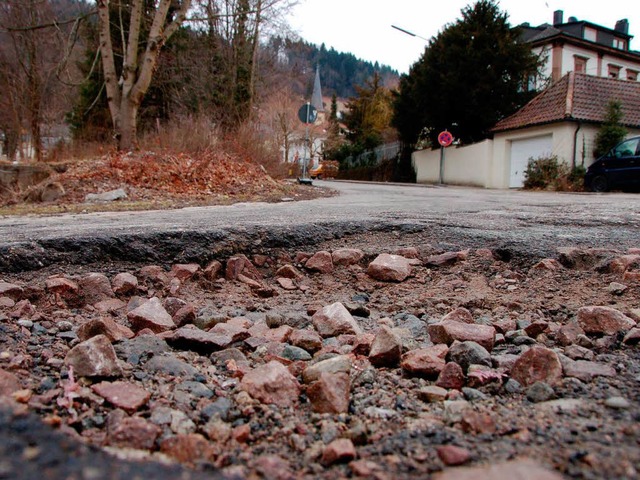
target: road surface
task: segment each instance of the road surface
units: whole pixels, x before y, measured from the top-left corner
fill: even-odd
[[[133,261],[139,255],[159,258],[164,254],[185,261],[201,255],[203,250],[220,252],[228,246],[239,250],[250,245],[276,247],[280,241],[286,246],[371,230],[396,229],[431,231],[436,240],[456,243],[462,240],[475,246],[517,245],[544,253],[545,249],[571,245],[621,248],[640,247],[640,195],[619,193],[599,194],[513,191],[456,187],[315,181],[313,187],[329,187],[340,191],[338,196],[308,201],[276,203],[242,203],[229,206],[195,207],[176,210],[79,214],[44,217],[0,217],[0,269],[15,271],[23,267],[7,265],[33,253],[40,261],[23,268],[33,268],[59,260],[97,261],[101,259],[100,251],[109,250],[108,257]]]

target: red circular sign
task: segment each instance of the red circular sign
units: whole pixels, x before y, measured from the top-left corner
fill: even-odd
[[[453,135],[449,132],[445,130],[438,135],[438,141],[441,146],[446,147],[450,145],[453,141]]]

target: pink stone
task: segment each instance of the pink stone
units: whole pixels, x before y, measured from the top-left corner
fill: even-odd
[[[562,367],[558,355],[553,351],[547,348],[541,347],[534,347],[523,353],[516,361],[510,373],[512,378],[516,380],[522,385],[526,387],[540,381],[553,385],[559,382],[562,378]]]
[[[292,471],[290,462],[277,455],[262,455],[255,460],[253,467],[260,475],[260,478],[278,480],[293,480],[296,476]]]
[[[241,341],[249,337],[250,335],[246,328],[236,325],[225,323],[218,323],[208,331],[219,335],[228,336],[232,338],[232,342],[236,342]]]
[[[312,320],[314,326],[320,335],[325,338],[336,336],[342,334],[353,334],[357,335],[362,333],[360,326],[342,303],[338,302],[324,307],[313,315]]]
[[[106,275],[99,273],[90,273],[79,280],[78,284],[82,298],[86,304],[93,305],[97,303],[114,297],[114,293],[110,282]]]
[[[213,448],[211,444],[203,435],[196,433],[182,434],[168,437],[163,439],[160,443],[160,451],[182,463],[194,465],[202,461],[210,460],[213,454]]]
[[[640,328],[636,328],[634,327],[626,334],[623,340],[623,343],[627,345],[636,345],[640,343]]]
[[[172,332],[167,332],[168,336],[167,341],[178,348],[193,350],[203,353],[211,353],[226,348],[233,342],[233,338],[228,335],[224,335],[210,332],[206,332],[192,325],[186,325]]]
[[[626,332],[637,325],[633,320],[614,308],[601,306],[587,306],[579,309],[577,313],[577,318],[578,324],[587,334],[608,335],[614,335],[620,332]]]
[[[363,251],[359,249],[347,248],[339,249],[332,252],[332,258],[334,265],[340,265],[345,266],[357,264],[364,256]]]
[[[348,412],[350,393],[350,378],[348,373],[329,373],[323,372],[318,379],[307,388],[307,395],[311,403],[312,410],[317,413],[331,413],[336,414]]]
[[[302,278],[303,276],[301,272],[293,266],[289,264],[286,264],[278,269],[276,272],[276,277],[280,277],[295,280]]]
[[[61,295],[65,297],[71,295],[77,295],[79,288],[78,284],[68,279],[61,277],[51,277],[46,279],[45,284],[46,288],[48,292]]]
[[[291,344],[297,347],[302,348],[310,353],[314,353],[322,348],[322,338],[316,331],[305,329],[297,329],[292,331],[289,340]]]
[[[245,255],[240,254],[228,259],[225,272],[225,278],[228,280],[237,280],[239,275],[242,275],[256,282],[260,282],[262,280],[262,276],[255,266],[252,263]]]
[[[456,321],[461,323],[470,324],[474,324],[473,316],[469,310],[463,307],[459,307],[451,311],[440,321],[444,322],[449,321]]]
[[[98,335],[88,340],[77,345],[68,352],[65,358],[65,364],[73,367],[74,371],[77,376],[95,377],[113,377],[122,375],[122,371],[117,361],[115,351],[109,339],[104,335]]]
[[[125,448],[130,448],[142,450],[153,450],[155,443],[161,432],[161,428],[150,422],[140,417],[128,417],[120,421],[116,427],[108,432],[108,441],[110,445]]]
[[[17,302],[21,298],[23,291],[22,287],[15,284],[9,283],[4,281],[0,281],[0,297],[8,297]]]
[[[80,341],[85,341],[98,335],[104,335],[108,338],[110,342],[116,342],[125,339],[129,339],[135,336],[133,332],[128,327],[118,324],[111,317],[105,317],[101,319],[95,319],[87,321],[78,328],[77,334]]]
[[[427,258],[426,264],[433,266],[442,266],[451,265],[456,263],[462,259],[460,255],[461,252],[448,252],[438,255],[434,255]]]
[[[461,366],[454,362],[448,362],[444,367],[440,373],[436,382],[436,385],[443,388],[460,390],[465,384],[465,377]]]
[[[352,460],[356,457],[356,450],[351,440],[343,438],[333,441],[325,447],[322,456],[322,463],[327,466],[339,463],[348,462]]]
[[[438,376],[444,368],[445,364],[445,360],[437,355],[439,352],[430,347],[409,351],[402,356],[401,365],[402,369],[410,374],[430,378]]]
[[[168,285],[170,280],[168,275],[166,271],[161,267],[156,265],[149,265],[141,268],[139,272],[139,276],[146,280],[151,282],[155,284],[164,285],[162,286]]]
[[[501,463],[472,467],[460,467],[446,470],[442,472],[433,475],[433,480],[477,480],[481,479],[502,480],[561,480],[564,478],[561,474],[546,468],[530,459],[524,458]]]
[[[543,259],[532,267],[535,271],[536,270],[557,271],[563,268],[559,261],[552,259]]]
[[[272,361],[264,365],[259,367],[245,374],[241,382],[239,387],[242,391],[246,391],[249,395],[265,404],[273,404],[283,407],[289,407],[297,404],[300,391],[300,385],[296,379],[285,366],[276,361]]]
[[[291,290],[289,291],[296,290],[298,288],[295,283],[291,278],[279,277],[280,278],[276,278],[276,282],[285,290]]]
[[[124,295],[132,293],[136,291],[138,287],[138,279],[133,275],[129,273],[125,272],[124,273],[120,273],[115,276],[112,281],[112,289],[116,295]]]
[[[318,251],[305,262],[305,268],[322,273],[330,273],[333,271],[334,267],[331,253],[324,251]]]
[[[189,264],[175,264],[172,266],[171,273],[172,275],[182,281],[188,280],[195,276],[200,270],[200,266],[194,262]]]
[[[591,382],[594,376],[599,376],[612,377],[616,376],[616,370],[611,366],[595,362],[584,360],[569,360],[562,363],[564,374],[565,376],[577,378],[585,382]]]
[[[0,369],[0,397],[5,396],[9,396],[20,389],[21,387],[20,383],[17,377],[13,374],[2,369]]]
[[[369,359],[372,365],[379,367],[392,367],[397,365],[400,361],[402,346],[402,342],[399,336],[394,333],[389,327],[383,326],[376,334],[369,353]]]
[[[127,317],[131,324],[135,332],[144,328],[148,328],[157,333],[174,329],[175,325],[171,317],[163,306],[159,298],[154,297],[128,313]]]
[[[96,393],[115,406],[124,410],[130,413],[134,412],[147,403],[151,396],[149,392],[142,388],[132,383],[121,381],[115,382],[102,382],[92,386],[92,390]]]
[[[203,272],[206,279],[210,281],[216,280],[219,276],[223,269],[222,263],[216,260],[213,260],[205,267]]]
[[[412,273],[412,268],[408,260],[402,256],[387,254],[381,254],[370,263],[367,269],[367,274],[374,279],[381,281],[385,281],[402,282]]]
[[[107,313],[116,312],[126,307],[126,303],[119,299],[115,298],[111,298],[97,302],[94,306],[96,310],[102,313]]]
[[[465,448],[459,447],[452,445],[444,445],[436,447],[436,451],[440,459],[445,465],[450,466],[457,466],[462,465],[470,461],[471,457],[471,453]]]
[[[483,346],[486,350],[490,352],[494,346],[496,333],[494,328],[490,326],[475,324],[470,324],[447,320],[435,324],[429,325],[428,330],[432,342],[436,344],[443,343],[449,345],[456,340],[461,342],[468,341],[473,341]]]

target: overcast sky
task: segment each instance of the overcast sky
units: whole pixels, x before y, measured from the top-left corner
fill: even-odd
[[[412,37],[391,27],[395,25],[427,39],[437,34],[446,24],[455,22],[461,15],[461,9],[474,2],[468,0],[301,0],[291,13],[290,24],[302,39],[318,45],[322,43],[339,51],[352,53],[358,58],[391,66],[401,73],[406,73],[411,65],[418,60],[427,42],[417,37]],[[617,20],[627,18],[630,24],[630,34],[636,37],[631,42],[631,49],[640,51],[640,7],[637,0],[499,0],[500,8],[508,13],[510,24],[517,25],[527,21],[536,26],[543,23],[552,23],[554,10],[563,10],[565,22],[572,16],[613,29]]]

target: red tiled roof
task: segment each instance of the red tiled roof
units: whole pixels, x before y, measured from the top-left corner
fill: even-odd
[[[623,116],[621,123],[627,127],[640,128],[640,82],[614,79],[583,74],[569,73],[560,80],[549,87],[514,114],[498,122],[491,131],[498,132],[563,121],[579,121],[601,123],[605,120],[608,104],[613,100],[621,101]]]

